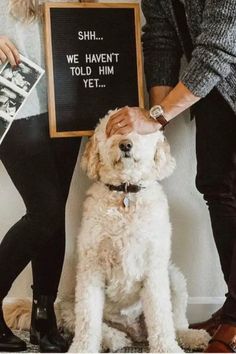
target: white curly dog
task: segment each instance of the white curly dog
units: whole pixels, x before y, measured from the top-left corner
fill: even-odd
[[[125,136],[114,135],[107,139],[105,130],[111,113],[101,120],[93,136],[87,144],[82,159],[82,167],[95,182],[89,189],[85,200],[81,227],[78,238],[78,262],[75,313],[75,335],[69,352],[99,352],[99,350],[108,348],[113,351],[131,344],[132,339],[137,340],[141,332],[140,340],[143,340],[144,328],[139,327],[142,322],[140,317],[143,312],[151,352],[182,352],[181,346],[189,349],[204,348],[209,340],[208,334],[204,331],[189,330],[186,315],[187,295],[185,279],[178,269],[170,263],[171,247],[171,227],[167,199],[158,181],[170,175],[175,167],[175,161],[171,155],[169,145],[161,131],[147,135],[140,135],[134,132]]]

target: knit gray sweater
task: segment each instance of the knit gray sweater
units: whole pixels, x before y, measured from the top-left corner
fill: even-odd
[[[236,0],[185,0],[185,8],[187,21],[194,47],[191,60],[181,75],[180,79],[193,94],[199,97],[205,97],[215,86],[217,88],[236,113]],[[142,0],[142,9],[146,19],[146,24],[143,28],[143,38],[144,62],[147,85],[148,89],[154,86],[158,86],[163,85],[172,86],[176,85],[179,80],[180,60],[184,52],[182,36],[177,25],[172,5],[172,0]]]

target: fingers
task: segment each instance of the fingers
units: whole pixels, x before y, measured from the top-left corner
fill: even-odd
[[[154,131],[150,119],[146,119],[149,117],[149,112],[139,107],[127,107],[129,106],[123,108],[111,116],[107,124],[106,131],[108,137],[114,134],[127,134],[132,131],[141,132],[142,134],[146,134],[151,131]]]
[[[17,65],[20,63],[20,56],[19,52],[15,46],[11,41],[7,40],[6,45],[8,46],[12,53],[14,57],[15,61]]]
[[[106,131],[108,137],[114,134],[120,129],[130,124],[131,118],[131,111],[132,109],[128,107],[124,107],[116,113],[111,116],[107,124]]]
[[[1,63],[0,64],[5,63],[7,61],[7,57],[4,52],[0,49],[0,59]]]
[[[126,135],[132,132],[132,128],[133,129],[131,125],[126,125],[125,127],[121,127],[117,129],[114,130],[111,135],[119,134],[122,135]]]
[[[128,126],[127,124],[121,125],[120,125],[116,124],[118,125],[113,125],[111,128],[109,136],[111,136],[115,134],[119,134],[117,132],[122,130],[122,131]]]
[[[17,63],[13,54],[9,47],[6,45],[3,51],[12,67],[17,66]]]
[[[118,111],[119,112],[114,113],[110,118],[109,122],[111,122],[119,117],[124,115],[124,114],[128,113],[129,109],[129,107],[127,106],[122,108]]]
[[[1,63],[5,63],[8,60],[10,63],[12,67],[16,66],[19,64],[20,60],[20,56],[18,51],[14,45],[7,37],[3,36],[1,37],[0,38],[0,57]]]
[[[111,121],[113,122],[109,121],[106,128],[106,130],[107,136],[111,136],[113,133],[114,135],[113,131],[118,129],[127,125],[126,121],[123,118],[123,116],[119,117],[115,117],[117,118]]]

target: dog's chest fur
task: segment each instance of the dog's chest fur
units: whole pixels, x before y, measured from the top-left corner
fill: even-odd
[[[97,263],[103,270],[106,281],[106,294],[111,298],[115,297],[117,301],[127,297],[128,293],[134,293],[139,289],[145,272],[147,257],[147,248],[143,241],[143,234],[138,227],[139,221],[142,216],[141,207],[135,195],[130,197],[130,205],[126,209],[123,204],[123,196],[121,193],[114,201],[115,203],[107,208],[103,231],[97,244],[96,250],[97,252]]]
[[[93,265],[93,268],[100,269],[104,275],[106,287],[106,294],[110,301],[127,305],[135,301],[139,294],[146,271],[149,267],[149,254],[154,252],[158,242],[169,244],[170,240],[165,240],[161,239],[162,234],[161,230],[162,224],[169,225],[168,208],[166,198],[160,186],[156,185],[152,190],[146,190],[130,195],[130,205],[126,209],[123,204],[124,194],[109,191],[108,188],[100,184],[94,184],[88,192],[88,196],[84,206],[84,216],[82,220],[82,228],[79,241],[79,247],[82,248],[86,255],[86,262],[90,261]]]

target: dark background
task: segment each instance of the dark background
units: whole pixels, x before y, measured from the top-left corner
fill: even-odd
[[[51,8],[52,44],[54,69],[55,91],[57,126],[57,131],[93,130],[100,117],[101,119],[109,110],[127,105],[132,106],[139,106],[138,91],[137,64],[135,34],[135,28],[134,9],[89,8]],[[106,88],[97,88],[89,89],[84,87],[83,78],[87,79],[89,77],[79,76],[72,77],[71,73],[70,66],[90,66],[93,68],[98,68],[99,63],[93,64],[85,64],[84,57],[86,53],[120,53],[118,63],[99,64],[113,66],[114,64],[115,71],[115,75],[105,76],[99,76],[96,69],[90,77],[90,78],[100,78],[100,82],[106,85]],[[98,41],[78,40],[78,31],[94,31],[95,29],[97,37],[103,37],[103,41]],[[79,54],[80,64],[67,64],[66,54]]]

